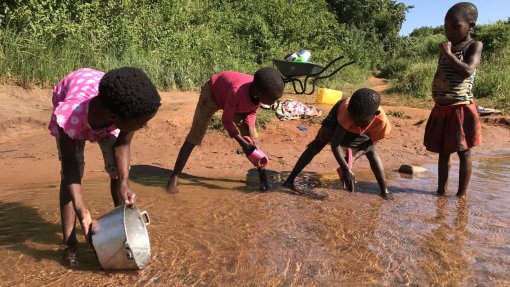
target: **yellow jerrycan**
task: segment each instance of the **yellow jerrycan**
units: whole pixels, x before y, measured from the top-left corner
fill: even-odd
[[[318,91],[316,101],[317,104],[324,104],[333,105],[337,103],[342,97],[342,92],[337,90],[330,89],[324,88],[319,88]]]

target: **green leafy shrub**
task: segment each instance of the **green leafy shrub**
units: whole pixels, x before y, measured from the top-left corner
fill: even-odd
[[[435,72],[437,65],[436,61],[430,60],[422,63],[417,63],[411,64],[409,68],[399,77],[393,81],[394,84],[390,91],[395,93],[411,95],[413,97],[419,97],[423,98],[431,95],[431,88],[433,76]]]

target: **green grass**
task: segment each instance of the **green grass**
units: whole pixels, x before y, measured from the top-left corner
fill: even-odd
[[[343,45],[348,28],[339,24],[325,1],[304,0],[297,6],[289,2],[269,0],[254,1],[192,1],[184,0],[162,1],[106,1],[49,1],[10,1],[0,4],[0,80],[13,81],[24,86],[37,85],[49,88],[71,71],[81,67],[89,67],[105,71],[122,66],[135,66],[143,69],[160,89],[170,89],[197,90],[203,82],[213,74],[221,71],[230,70],[251,73],[264,66],[272,66],[272,59],[280,59],[289,53],[304,47],[312,53],[312,62],[322,65],[341,55],[349,54],[352,48]],[[365,81],[369,70],[361,64],[349,67],[323,83],[328,87],[341,89]],[[360,48],[366,44],[361,37],[359,41]],[[231,17],[239,11],[245,11],[238,17]],[[365,49],[367,56],[378,58]],[[308,23],[313,17],[314,25]]]
[[[394,117],[406,119],[411,119],[412,117],[403,111],[395,111],[389,110],[389,111],[385,113],[388,115]]]
[[[257,110],[257,115],[256,122],[257,130],[263,130],[267,128],[271,124],[278,120],[275,114],[275,110],[267,110],[262,108]],[[219,131],[226,134],[227,133],[222,124],[221,119],[221,113],[216,113],[212,118],[207,130],[214,131]]]
[[[403,72],[401,76],[391,80],[392,86],[388,91],[388,93],[405,94],[415,97],[421,98],[430,97],[431,93],[431,89],[432,81],[437,65],[437,61],[430,60],[430,61],[418,63],[410,63],[407,69]]]
[[[508,66],[509,57],[502,57],[501,61],[489,59],[484,59],[479,67],[473,87],[473,93],[477,104],[502,110],[505,113],[510,113],[510,66]],[[422,63],[410,63],[406,70],[399,76],[390,80],[391,88],[387,90],[387,93],[401,97],[405,101],[406,98],[426,99],[431,97],[431,89],[433,77],[437,64],[435,60],[430,60]]]
[[[317,86],[345,91],[344,96],[350,96],[356,89],[369,86],[367,80],[374,69],[381,70],[380,76],[388,77],[392,88],[386,92],[404,97],[425,99],[430,97],[432,78],[437,65],[438,43],[445,39],[441,29],[431,29],[429,33],[396,39],[391,49],[374,40],[373,34],[339,22],[327,1],[303,0],[297,6],[291,1],[262,0],[258,1],[194,1],[184,0],[162,1],[70,1],[48,0],[44,1],[0,1],[0,81],[8,81],[27,87],[34,85],[50,87],[71,71],[81,67],[89,67],[105,71],[122,66],[134,66],[143,69],[160,89],[198,90],[201,84],[214,73],[227,70],[254,73],[259,67],[272,65],[272,59],[281,59],[287,54],[304,47],[312,53],[312,62],[324,66],[338,56],[346,56],[346,61],[357,60],[356,64],[347,67],[331,78],[320,80]],[[485,105],[510,113],[510,21],[498,21],[497,23],[477,26],[473,37],[484,42],[484,51],[473,93]],[[238,11],[244,11],[239,17],[231,17]],[[325,74],[339,66],[332,65]],[[261,120],[260,127],[264,127],[265,121]]]
[[[499,61],[495,60],[486,63],[482,62],[479,70],[477,73],[477,78],[474,83],[473,92],[477,99],[477,103],[482,106],[499,109],[506,113],[510,113],[510,67],[508,64],[510,60],[510,47],[507,52],[498,55]]]

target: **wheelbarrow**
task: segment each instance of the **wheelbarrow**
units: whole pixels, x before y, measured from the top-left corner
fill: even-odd
[[[295,94],[305,94],[310,95],[314,93],[317,81],[321,79],[329,78],[345,67],[355,63],[355,61],[350,61],[341,65],[341,66],[329,73],[323,74],[334,64],[344,58],[344,56],[340,56],[332,61],[324,67],[313,63],[305,62],[296,62],[273,59],[273,64],[282,75],[285,84],[291,81]],[[310,92],[307,92],[307,86],[310,79],[312,82],[312,88]],[[305,80],[301,80],[302,76]]]

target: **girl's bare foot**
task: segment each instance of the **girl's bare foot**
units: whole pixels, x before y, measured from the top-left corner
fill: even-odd
[[[172,176],[167,183],[166,187],[166,191],[169,193],[174,194],[179,193],[179,190],[177,186],[177,182],[178,178]]]
[[[393,200],[394,198],[392,192],[391,194],[388,190],[386,190],[382,192],[381,191],[380,195],[383,199],[388,200]]]
[[[264,182],[266,183],[260,185],[260,189],[259,187],[260,192],[266,192],[270,190],[271,186],[268,182]]]
[[[464,191],[460,191],[455,195],[460,198],[465,198],[466,196],[466,192]]]
[[[78,267],[77,251],[77,247],[75,246],[67,246],[63,249],[63,253],[62,255],[64,262],[65,265],[69,268],[74,269]]]

